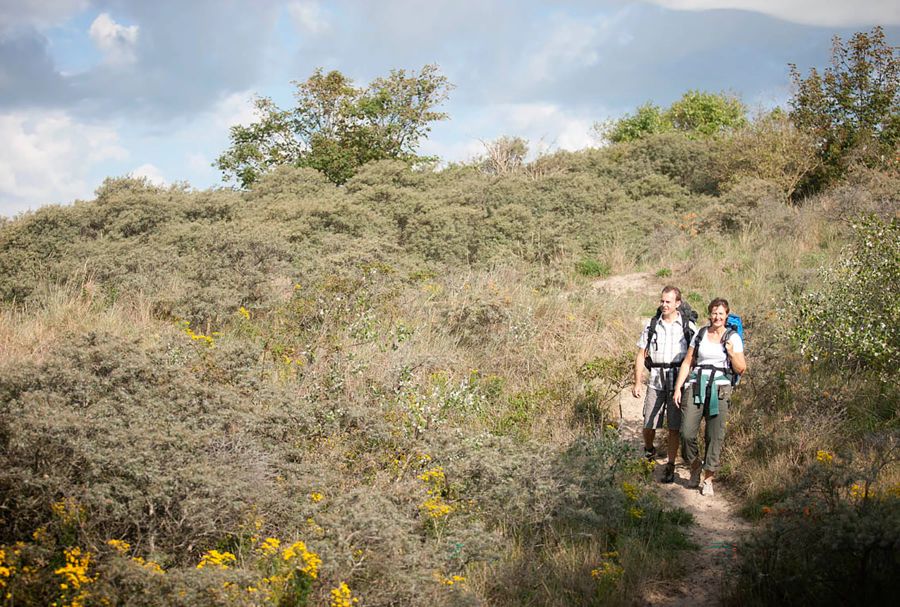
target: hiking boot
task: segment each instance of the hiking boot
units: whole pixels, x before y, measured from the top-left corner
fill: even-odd
[[[656,446],[649,447],[651,448],[644,447],[644,455],[647,460],[651,461],[656,458],[657,453]]]
[[[688,488],[699,488],[700,482],[701,470],[702,466],[699,459],[691,464],[691,470],[690,479],[688,483]]]
[[[669,462],[665,465],[661,482],[664,483],[673,483],[675,479],[675,465],[673,462]]]
[[[714,495],[713,485],[712,478],[706,478],[700,486],[700,494],[706,497],[710,497]]]

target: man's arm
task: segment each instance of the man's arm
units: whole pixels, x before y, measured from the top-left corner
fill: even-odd
[[[634,363],[634,383],[632,389],[632,393],[635,398],[641,398],[642,392],[644,361],[646,354],[646,348],[640,348],[636,355]]]

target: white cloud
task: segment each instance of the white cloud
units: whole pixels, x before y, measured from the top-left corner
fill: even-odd
[[[289,14],[296,25],[303,32],[316,35],[328,32],[331,28],[327,15],[322,9],[318,2],[310,1],[297,1],[289,4],[287,8]]]
[[[45,204],[69,202],[77,198],[89,198],[97,184],[89,184],[89,172],[99,164],[109,160],[119,160],[127,157],[127,152],[120,145],[116,131],[109,127],[79,123],[63,112],[41,113],[17,112],[0,115],[0,139],[5,143],[0,148],[0,214],[9,215]]]
[[[258,117],[255,112],[254,95],[252,91],[247,90],[230,94],[220,99],[210,112],[210,120],[216,129],[227,132],[228,128],[235,125],[248,125],[258,121]]]
[[[505,124],[511,134],[523,136],[530,140],[532,149],[540,144],[554,149],[575,150],[591,146],[593,142],[590,132],[594,119],[577,113],[567,111],[555,104],[529,103],[531,104],[503,104],[492,109],[491,113],[495,115],[494,119],[496,123]]]
[[[439,156],[443,161],[452,162],[470,161],[485,153],[484,143],[503,136],[521,137],[529,141],[529,157],[533,158],[542,153],[563,150],[573,151],[595,146],[596,142],[591,132],[596,112],[585,113],[566,110],[558,105],[546,103],[507,103],[481,107],[467,118],[467,132],[463,139],[448,143],[433,137],[423,142],[419,151],[423,154]],[[432,135],[437,135],[446,127],[438,126]]]
[[[439,158],[442,164],[453,162],[469,162],[484,154],[485,150],[483,143],[476,138],[454,142],[444,142],[431,139],[424,140],[419,150],[420,154],[428,156],[435,156]]]
[[[144,178],[156,186],[167,186],[168,184],[160,169],[154,165],[149,163],[145,163],[129,172],[130,176],[137,178]]]
[[[870,24],[893,25],[900,24],[900,3],[888,0],[794,0],[777,2],[770,0],[648,0],[654,3],[671,9],[697,11],[721,9],[733,9],[757,12],[784,20],[803,24],[834,27],[866,25]]]
[[[135,50],[139,33],[138,25],[126,26],[117,23],[106,13],[101,13],[92,23],[89,30],[90,36],[96,46],[104,55],[108,63],[115,65],[124,65],[135,62]]]

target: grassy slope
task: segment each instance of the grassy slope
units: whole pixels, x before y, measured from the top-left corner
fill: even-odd
[[[775,380],[761,363],[781,341],[784,299],[815,281],[815,269],[838,255],[854,212],[895,208],[896,181],[851,186],[792,209],[755,182],[722,193],[705,176],[715,149],[690,140],[545,158],[540,177],[491,178],[465,168],[425,176],[386,162],[368,167],[344,188],[335,188],[310,171],[280,171],[248,193],[163,191],[130,180],[109,182],[94,201],[40,211],[11,222],[0,230],[0,291],[7,302],[0,314],[0,431],[4,472],[0,480],[2,544],[26,541],[19,561],[40,568],[38,575],[9,578],[22,602],[52,602],[68,592],[57,587],[63,547],[76,544],[93,555],[90,594],[141,604],[262,602],[247,587],[290,595],[284,580],[259,581],[273,565],[258,554],[260,539],[303,540],[324,559],[310,596],[324,599],[343,580],[369,604],[588,604],[622,601],[661,571],[674,576],[684,514],[663,511],[646,488],[646,470],[616,438],[603,398],[626,372],[640,318],[652,311],[653,292],[610,297],[573,271],[577,260],[595,257],[618,273],[636,270],[667,274],[697,308],[716,295],[726,295],[745,318],[752,339],[751,369],[727,458],[729,477],[747,490],[757,509],[797,470],[798,458],[840,442],[845,419],[773,433],[769,418],[751,413],[768,398]],[[204,550],[233,551],[239,565],[214,574],[193,568]],[[169,572],[160,579],[104,543],[125,538],[131,555],[160,562]],[[765,457],[747,456],[763,434],[775,440]],[[725,218],[743,212],[743,228],[724,232]],[[303,583],[292,594],[302,605]]]

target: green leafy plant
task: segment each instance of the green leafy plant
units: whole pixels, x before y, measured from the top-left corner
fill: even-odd
[[[584,257],[576,263],[576,271],[583,276],[590,277],[596,277],[600,278],[609,276],[611,272],[611,268],[608,263],[603,262],[591,257]]]
[[[851,164],[855,162],[878,166],[889,166],[896,162],[896,147],[900,139],[900,51],[888,43],[882,27],[876,27],[870,32],[857,32],[846,43],[838,36],[834,36],[831,63],[822,73],[812,67],[805,79],[794,64],[790,64],[791,76],[796,90],[790,102],[792,119],[799,129],[811,134],[814,139],[822,165],[804,184],[806,192],[817,191],[833,183],[845,174]]]
[[[337,71],[325,73],[319,68],[306,82],[296,82],[296,107],[282,110],[270,98],[257,98],[255,103],[258,120],[250,125],[235,125],[230,130],[231,146],[215,161],[224,176],[246,188],[275,167],[286,164],[317,169],[335,183],[344,183],[364,164],[374,160],[394,158],[410,161],[422,160],[415,154],[419,141],[429,134],[431,123],[447,118],[446,114],[433,109],[447,98],[451,86],[436,65],[426,65],[417,73],[394,69],[389,76],[375,79],[365,88],[357,88],[349,78]]]
[[[790,333],[803,354],[813,361],[833,367],[880,372],[885,380],[893,377],[900,362],[900,303],[890,285],[900,284],[900,220],[894,218],[887,222],[872,215],[856,223],[854,239],[838,263],[821,271],[821,286],[801,296],[794,307],[794,324]]]

